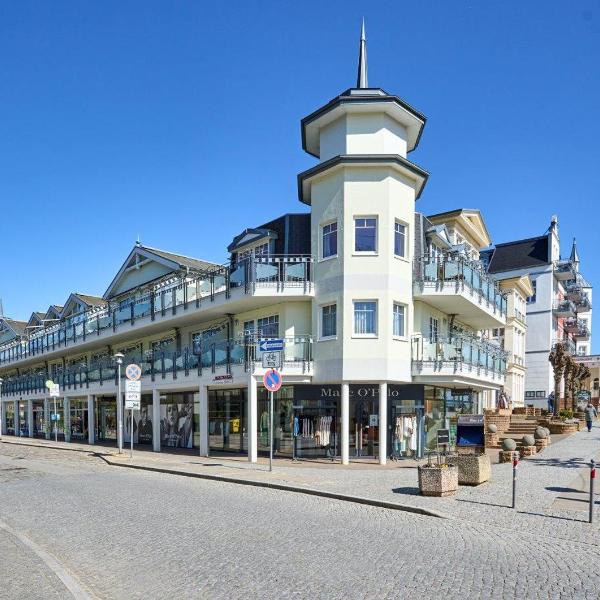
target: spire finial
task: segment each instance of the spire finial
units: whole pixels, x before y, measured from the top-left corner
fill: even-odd
[[[365,23],[363,17],[359,47],[359,56],[357,80],[357,88],[361,89],[368,88],[367,56],[366,44]]]

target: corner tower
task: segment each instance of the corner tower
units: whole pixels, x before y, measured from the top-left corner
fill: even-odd
[[[302,144],[304,150],[319,160],[317,165],[298,175],[299,200],[311,206],[311,228],[312,250],[315,259],[315,298],[312,317],[315,336],[315,382],[411,382],[412,280],[415,200],[420,196],[428,176],[427,172],[407,159],[407,154],[417,147],[426,121],[424,116],[398,97],[368,83],[365,28],[363,23],[360,39],[357,84],[301,120]],[[331,314],[335,310],[335,327]]]

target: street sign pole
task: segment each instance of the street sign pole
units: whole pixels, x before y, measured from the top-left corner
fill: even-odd
[[[130,457],[132,460],[133,456],[133,441],[134,435],[133,430],[134,424],[133,407],[130,411],[131,415],[131,419],[130,440]]]
[[[123,443],[123,413],[124,409],[121,388],[121,362],[118,362],[118,389],[117,408],[118,430],[118,453],[122,455]]]
[[[269,427],[270,434],[270,453],[269,466],[269,470],[271,473],[273,469],[272,465],[273,455],[273,422],[274,400],[274,392],[270,391],[270,429]]]
[[[59,441],[58,440],[58,432],[57,403],[56,396],[54,396],[54,424],[55,438],[55,442]]]

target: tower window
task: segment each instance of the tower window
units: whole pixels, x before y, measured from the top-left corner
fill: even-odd
[[[377,252],[377,218],[355,218],[355,252]]]
[[[333,222],[326,225],[322,226],[322,258],[332,257],[337,255],[337,222]]]
[[[394,243],[394,249],[395,255],[404,258],[406,257],[406,227],[403,223],[395,222]]]

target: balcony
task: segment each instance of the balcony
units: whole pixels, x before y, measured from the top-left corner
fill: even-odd
[[[572,333],[573,337],[578,341],[589,341],[590,337],[590,333],[589,329],[585,323],[578,319],[578,326],[577,330]]]
[[[592,307],[588,295],[585,290],[579,279],[572,279],[565,282],[564,286],[565,288],[565,297],[570,300],[575,304],[578,313],[589,312]]]
[[[133,362],[142,364],[143,378],[147,383],[168,379],[170,384],[176,380],[189,381],[191,385],[197,385],[200,378],[212,380],[216,374],[230,374],[235,370],[241,373],[249,373],[262,369],[262,359],[258,347],[258,340],[231,340],[203,345],[195,355],[191,349],[187,347],[180,351],[172,352],[146,352],[143,356],[137,355],[125,356],[124,365]],[[20,396],[47,396],[45,383],[49,378],[60,385],[61,391],[68,395],[75,395],[78,390],[97,391],[101,391],[104,386],[111,388],[117,385],[117,368],[110,356],[89,364],[74,365],[48,373],[44,370],[35,373],[6,378],[1,388],[1,397]],[[285,337],[282,373],[306,375],[312,373],[312,338],[308,336]]]
[[[576,345],[574,341],[570,339],[564,338],[555,338],[552,342],[552,349],[555,349],[557,345],[561,344],[565,350],[567,352],[573,356],[576,354]]]
[[[554,263],[554,275],[557,280],[561,281],[565,281],[576,278],[577,272],[576,274],[575,265],[571,261],[567,259],[568,260],[559,260]]]
[[[568,300],[561,300],[555,302],[553,306],[553,312],[556,317],[561,318],[568,318],[575,317],[577,312],[575,305],[572,301]]]
[[[440,384],[453,386],[458,385],[476,387],[483,389],[491,387],[498,387],[504,384],[507,365],[507,353],[499,347],[474,336],[458,335],[451,338],[440,338],[435,341],[418,336],[412,339],[412,373],[415,382],[419,383]]]
[[[563,330],[569,333],[574,333],[578,332],[582,324],[581,320],[580,320],[575,317],[567,318],[563,323]]]
[[[185,325],[185,321],[216,318],[228,313],[255,308],[266,302],[262,298],[285,297],[304,297],[313,293],[313,279],[312,258],[308,256],[277,256],[269,255],[246,259],[234,265],[228,265],[208,271],[197,277],[172,278],[162,282],[152,291],[79,314],[36,331],[26,340],[13,342],[0,346],[0,366],[14,363],[87,343],[103,341],[108,337],[131,331],[132,327],[142,329],[161,321],[169,321],[168,326]]]
[[[474,329],[483,329],[506,324],[507,310],[506,296],[501,292],[495,281],[483,272],[480,264],[462,257],[434,257],[424,256],[414,261],[413,291],[415,299],[419,299],[447,314],[457,314],[462,322]]]

